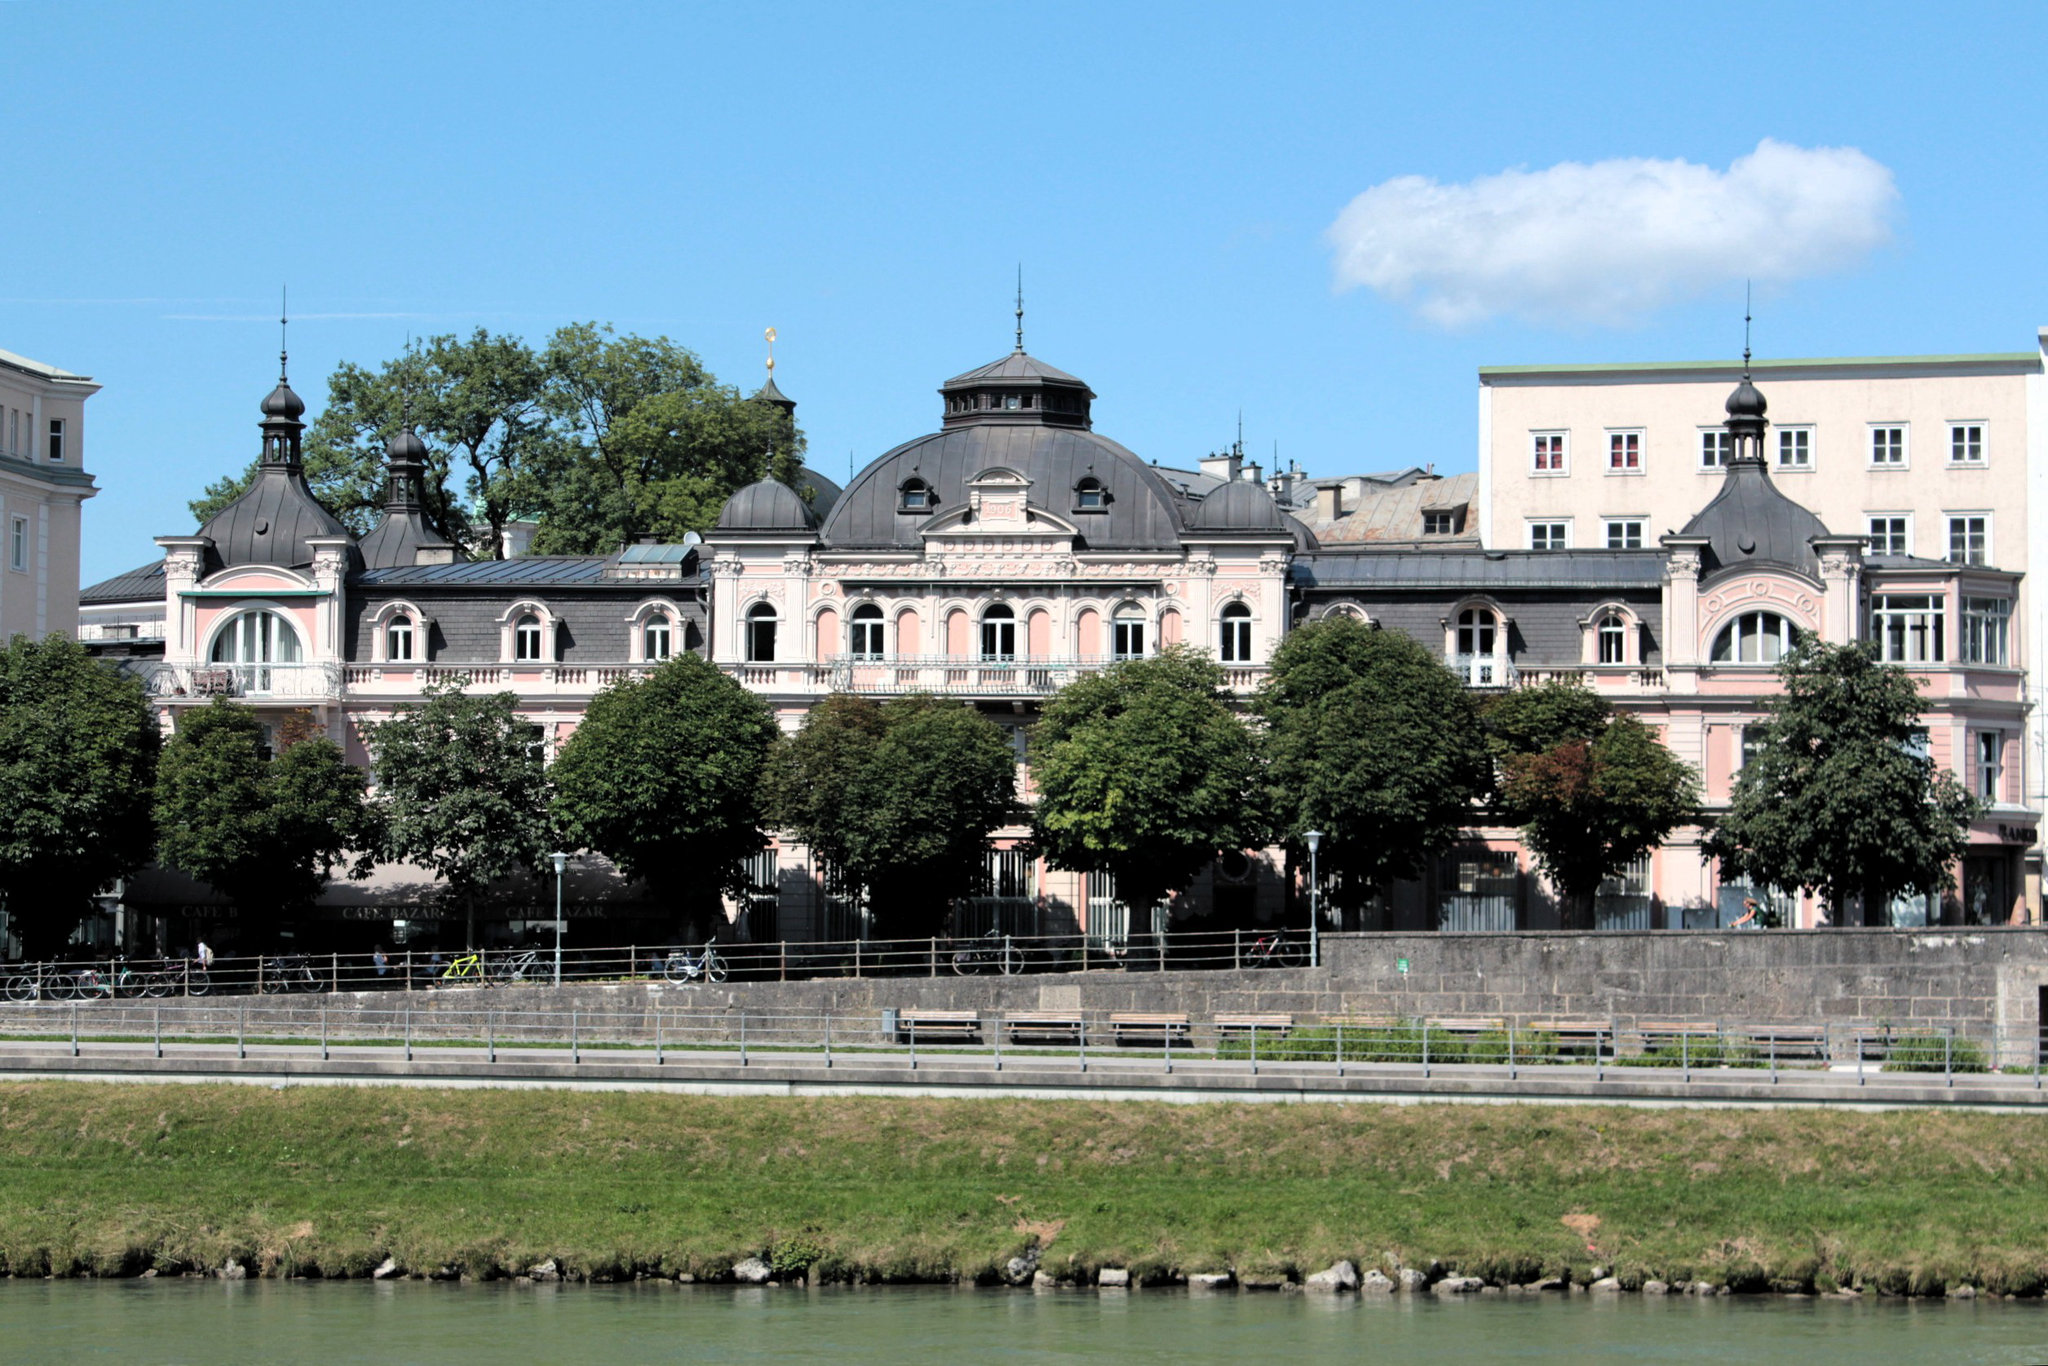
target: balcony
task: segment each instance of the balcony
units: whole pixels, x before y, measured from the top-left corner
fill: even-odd
[[[351,664],[342,669],[348,695],[353,698],[408,698],[418,696],[426,687],[454,684],[466,690],[509,691],[532,697],[557,696],[587,698],[617,682],[647,677],[659,666],[651,663],[564,664],[532,662],[463,664],[399,662],[376,664]]]
[[[988,698],[1033,698],[1051,695],[1078,678],[1101,671],[1120,661],[1112,656],[1025,656],[985,659],[956,656],[863,656],[837,655],[818,663],[741,663],[722,666],[749,688],[763,691],[807,693],[843,692],[876,695],[930,694],[948,696]],[[1264,666],[1225,664],[1226,688],[1240,692],[1254,689],[1267,673]]]
[[[303,702],[339,700],[342,690],[342,666],[326,663],[172,665],[153,663],[138,671],[151,698],[169,703],[210,701],[219,696],[255,702]]]
[[[1453,672],[1469,687],[1477,689],[1497,689],[1515,686],[1519,674],[1506,655],[1482,654],[1453,654],[1446,661]]]

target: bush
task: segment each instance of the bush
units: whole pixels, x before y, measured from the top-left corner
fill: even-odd
[[[1751,1041],[1727,1036],[1710,1036],[1654,1043],[1638,1054],[1615,1058],[1618,1066],[1681,1068],[1759,1068],[1768,1065]]]
[[[1257,1039],[1257,1058],[1261,1061],[1337,1062],[1340,1044],[1344,1063],[1420,1063],[1424,1057],[1424,1024],[1417,1020],[1385,1026],[1324,1025],[1295,1028],[1283,1037],[1261,1033]],[[1504,1065],[1508,1060],[1510,1032],[1455,1033],[1429,1028],[1427,1057],[1430,1063],[1482,1063]],[[1511,1032],[1516,1065],[1557,1062],[1560,1050],[1556,1035],[1519,1029]],[[1215,1056],[1224,1059],[1248,1059],[1254,1042],[1248,1032],[1219,1039]]]
[[[1903,1072],[1985,1072],[1989,1070],[1986,1054],[1982,1046],[1969,1039],[1942,1034],[1903,1035],[1891,1040],[1881,1070]]]

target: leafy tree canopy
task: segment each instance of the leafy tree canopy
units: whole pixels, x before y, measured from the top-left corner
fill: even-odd
[[[1252,734],[1223,690],[1224,674],[1218,665],[1186,647],[1173,647],[1152,658],[1124,662],[1065,686],[1048,703],[1032,735],[1032,777],[1040,797],[1033,813],[1034,836],[1053,862],[1070,870],[1107,872],[1115,878],[1119,898],[1131,908],[1149,908],[1188,883],[1222,849],[1257,846],[1264,838],[1258,760]]]
[[[1302,832],[1319,828],[1325,837],[1316,862],[1334,883],[1333,902],[1356,910],[1388,879],[1418,876],[1472,819],[1473,801],[1486,791],[1490,777],[1485,742],[1467,689],[1437,657],[1404,633],[1379,630],[1347,615],[1302,626],[1282,641],[1255,705],[1266,724],[1267,785],[1278,826],[1298,848]]]
[[[425,702],[371,728],[369,738],[376,784],[372,808],[381,828],[383,857],[427,867],[444,880],[447,897],[466,909],[473,944],[476,900],[488,883],[539,864],[550,842],[540,728],[517,715],[515,694],[470,695],[450,683],[427,688]]]
[[[880,704],[858,696],[836,694],[825,698],[775,756],[766,787],[775,819],[802,840],[847,883],[865,893],[884,937],[919,936],[938,932],[954,899],[977,892],[985,876],[989,835],[1017,819],[1014,749],[1002,729],[969,705],[918,694]]]
[[[338,745],[316,733],[304,712],[288,717],[277,731],[274,751],[260,719],[252,709],[221,697],[209,706],[185,712],[158,762],[155,792],[158,861],[219,889],[245,911],[266,915],[309,904],[349,849],[364,853],[357,871],[365,875],[375,840],[363,805],[364,775],[347,763]]]
[[[1708,851],[1722,859],[1723,878],[1816,891],[1841,916],[1859,895],[1871,921],[1880,921],[1892,897],[1905,892],[1936,893],[1951,887],[1953,867],[1966,849],[1969,823],[1981,809],[1952,773],[1935,768],[1917,731],[1923,702],[1914,679],[1901,666],[1880,664],[1869,644],[1830,645],[1804,635],[1778,667],[1784,690],[1770,705],[1757,751],[1738,775],[1729,809],[1708,841]]]
[[[768,705],[698,654],[675,655],[645,680],[620,682],[598,694],[551,770],[556,821],[568,842],[591,848],[615,862],[627,876],[646,879],[657,891],[681,899],[693,923],[707,924],[722,890],[740,890],[746,857],[762,845],[760,798],[762,773],[779,731]]]
[[[149,799],[161,738],[139,682],[94,661],[77,642],[56,633],[40,641],[16,635],[0,653],[0,894],[5,896],[10,924],[30,957],[48,958],[60,950],[90,906],[93,894],[147,862],[153,843]]]
[[[375,369],[344,362],[329,379],[329,401],[312,424],[306,443],[306,473],[313,490],[353,531],[374,526],[384,503],[386,443],[408,420],[418,429],[430,452],[423,482],[426,510],[447,534],[481,557],[498,557],[509,521],[537,517],[536,550],[598,554],[646,533],[671,541],[710,527],[727,495],[769,472],[795,483],[804,441],[787,413],[718,383],[692,353],[667,339],[616,335],[608,326],[577,324],[559,329],[539,352],[519,338],[478,329],[466,338],[450,334],[426,339]],[[254,462],[242,474],[212,483],[190,509],[201,523],[245,491],[254,475]]]

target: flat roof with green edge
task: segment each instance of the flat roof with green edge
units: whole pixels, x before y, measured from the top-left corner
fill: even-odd
[[[1809,370],[1904,369],[1941,370],[1987,369],[2017,371],[2042,368],[2042,355],[2039,351],[1909,356],[1761,359],[1750,362],[1751,373],[1764,373]],[[1481,380],[1552,375],[1650,374],[1667,375],[1689,372],[1718,377],[1739,375],[1744,363],[1738,360],[1659,362],[1584,363],[1478,367]]]

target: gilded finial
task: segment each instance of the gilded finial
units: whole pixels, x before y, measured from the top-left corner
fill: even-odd
[[[771,326],[765,330],[764,334],[768,349],[766,364],[769,377],[772,381],[775,362],[773,354],[773,346],[777,338],[776,329]]]
[[[1023,335],[1023,322],[1024,312],[1022,286],[1021,262],[1018,267],[1015,315],[1016,319],[1016,337],[1015,346],[1016,352],[1021,354],[1024,350]]]

